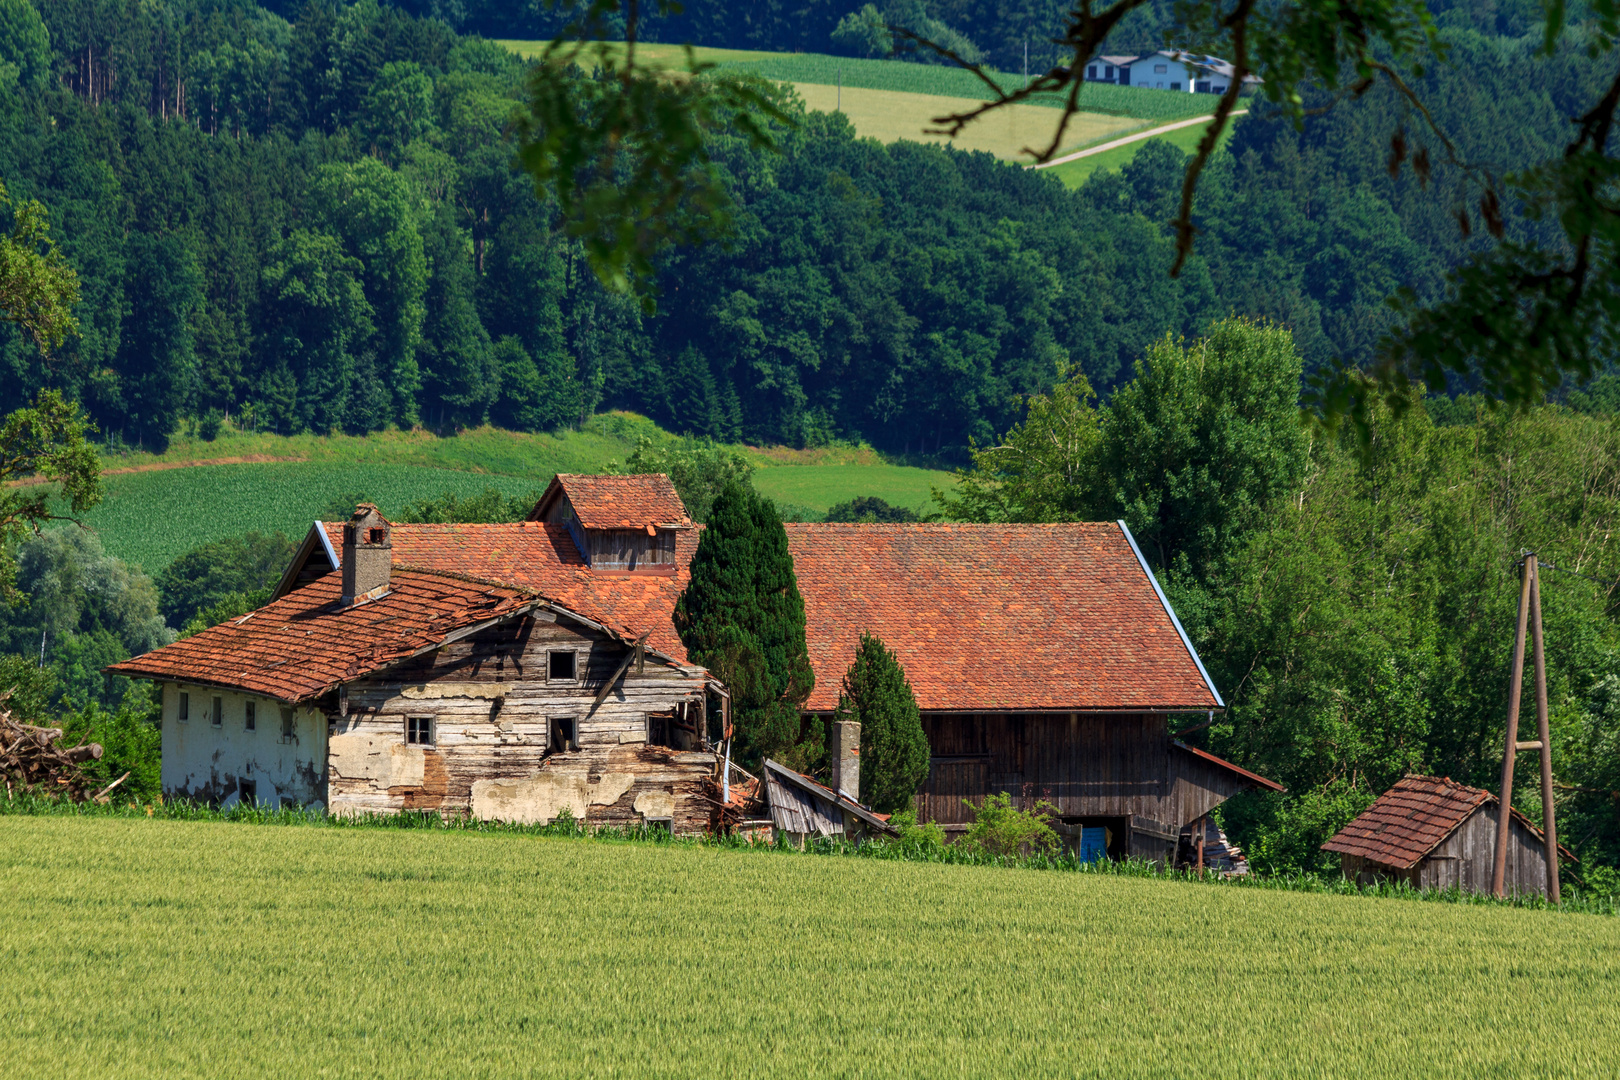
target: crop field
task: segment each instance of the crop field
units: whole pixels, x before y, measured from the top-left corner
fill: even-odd
[[[493,487],[512,497],[543,489],[556,472],[599,472],[613,460],[625,461],[642,435],[661,442],[672,437],[645,418],[627,412],[595,415],[583,430],[534,435],[481,427],[447,438],[420,431],[388,431],[365,436],[282,436],[225,430],[212,442],[182,435],[161,455],[137,453],[106,458],[105,501],[84,517],[110,552],[155,574],[181,553],[201,543],[251,530],[286,533],[295,540],[338,499],[375,501],[387,515],[398,516],[409,503],[449,491],[465,496]],[[930,486],[949,487],[951,473],[885,464],[871,449],[836,448],[816,450],[735,446],[734,450],[756,464],[755,486],[768,496],[819,512],[859,495],[876,495],[896,505],[918,508],[928,504]]]
[[[1026,148],[1043,147],[1052,138],[1059,113],[1033,105],[1008,106],[972,123],[956,139],[926,132],[936,118],[975,104],[969,100],[897,91],[807,84],[794,84],[810,111],[842,111],[860,135],[888,143],[903,139],[948,144],[965,151],[983,151],[1008,160],[1023,156]],[[1143,121],[1111,115],[1084,113],[1071,119],[1062,149],[1067,150],[1143,127]]]
[[[1610,1076],[1620,1065],[1611,1009],[1620,989],[1620,920],[1601,916],[1234,889],[1107,876],[503,835],[44,817],[0,819],[0,885],[14,914],[0,926],[0,1057],[12,1077],[272,1075],[344,1077],[755,1076],[1371,1077]]]
[[[271,462],[265,463],[202,466],[107,476],[105,501],[84,517],[85,523],[98,531],[106,551],[155,573],[185,551],[201,543],[250,531],[284,532],[296,542],[336,499],[375,501],[387,516],[397,516],[409,502],[449,490],[466,497],[494,486],[509,496],[544,488],[551,475],[534,478],[505,476],[404,465],[321,462]]]

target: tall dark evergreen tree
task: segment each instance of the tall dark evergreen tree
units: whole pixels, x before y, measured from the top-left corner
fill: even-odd
[[[818,763],[824,751],[820,722],[804,723],[799,710],[815,686],[805,641],[805,616],[784,529],[773,505],[754,491],[732,481],[716,499],[690,569],[690,582],[677,604],[673,621],[693,661],[707,667],[730,688],[740,758],[754,764],[768,756],[801,770]]]
[[[929,771],[930,747],[922,728],[917,702],[898,658],[876,635],[863,632],[852,664],[843,681],[837,718],[860,721],[860,799],[884,814],[909,809],[913,795]]]

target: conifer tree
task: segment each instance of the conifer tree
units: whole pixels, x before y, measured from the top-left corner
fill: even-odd
[[[674,622],[693,662],[704,665],[727,685],[730,691],[739,757],[753,764],[769,756],[799,770],[815,766],[823,755],[823,741],[820,722],[803,723],[800,710],[815,685],[805,642],[805,616],[784,529],[772,503],[735,481],[728,483],[716,499],[690,569],[690,581],[676,607]]]
[[[844,677],[838,712],[839,718],[861,722],[860,759],[860,799],[881,813],[893,813],[910,808],[912,796],[928,774],[930,751],[915,697],[897,656],[874,634],[863,632],[853,664]]]

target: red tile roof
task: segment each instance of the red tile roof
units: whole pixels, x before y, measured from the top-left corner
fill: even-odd
[[[593,572],[586,564],[564,524],[525,522],[513,524],[392,524],[390,534],[394,559],[399,563],[464,574],[518,586],[625,635],[637,637],[650,630],[649,647],[685,664],[686,652],[670,620],[676,601],[688,582],[686,569],[697,546],[698,531],[686,529],[676,531],[676,574]],[[341,523],[321,523],[335,552],[341,560]]]
[[[831,710],[863,629],[875,632],[900,656],[921,707],[930,710],[1178,711],[1221,707],[1122,529],[1116,523],[1052,525],[856,524],[788,524],[788,536],[807,616],[807,641],[817,683],[807,708]],[[670,621],[701,531],[678,531],[675,576],[591,572],[562,525],[529,522],[520,524],[392,524],[391,537],[396,562],[515,585],[630,637],[650,631],[650,647],[684,664],[687,655]],[[341,523],[324,524],[333,548],[341,554]]]
[[[1497,806],[1497,798],[1488,791],[1453,782],[1447,778],[1412,775],[1403,778],[1321,847],[1325,850],[1359,856],[1400,870],[1413,868],[1481,807]],[[1542,833],[1516,809],[1512,816],[1540,841]]]
[[[234,619],[150,653],[112,666],[108,670],[130,676],[234,687],[291,703],[315,698],[346,681],[370,673],[438,643],[453,630],[518,612],[536,599],[526,590],[395,566],[388,593],[378,599],[345,608],[336,606],[341,596],[341,575],[335,571],[240,619]]]
[[[892,524],[827,524],[786,525],[807,617],[807,640],[817,681],[807,709],[832,710],[862,631],[874,631],[899,658],[923,710],[1175,711],[1221,707],[1118,523],[1036,525]]]
[[[553,497],[552,489],[560,487],[567,496],[582,526],[588,529],[644,528],[649,525],[670,525],[691,524],[686,509],[668,476],[663,474],[602,475],[558,474],[530,517],[537,518]]]

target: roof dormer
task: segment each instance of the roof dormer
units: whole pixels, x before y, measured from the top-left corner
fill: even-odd
[[[594,572],[675,574],[676,570],[676,531],[693,527],[688,513],[667,474],[610,475],[557,474],[528,519],[565,525],[582,557]]]

